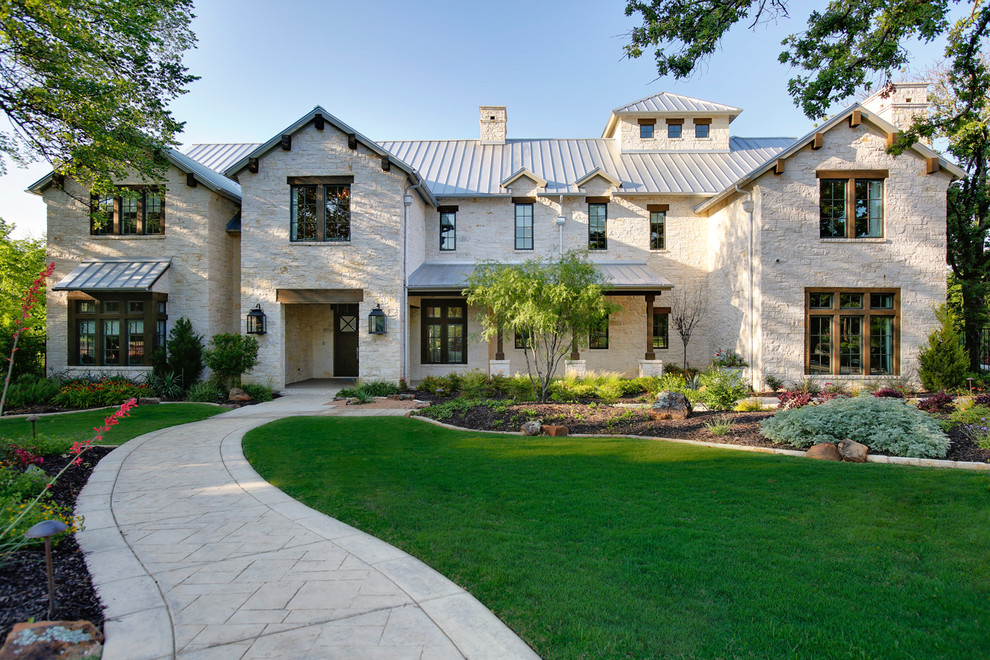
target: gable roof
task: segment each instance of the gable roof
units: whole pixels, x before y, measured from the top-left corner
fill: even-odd
[[[195,179],[209,189],[239,203],[241,199],[241,189],[238,183],[226,177],[202,163],[174,149],[169,148],[167,156],[171,164],[184,173],[194,175]],[[40,195],[53,181],[54,172],[50,172],[29,186],[26,191]]]
[[[280,147],[282,135],[295,135],[319,116],[342,133],[355,136],[356,140],[371,152],[382,157],[389,157],[391,163],[406,173],[411,184],[422,184],[416,190],[423,200],[433,206],[437,205],[436,199],[416,170],[334,116],[320,106],[316,106],[308,113],[302,116],[295,122],[276,134],[269,140],[244,154],[225,169],[222,174],[233,179],[247,167],[250,159],[259,159],[273,150]]]
[[[524,167],[521,167],[515,172],[500,182],[501,187],[507,188],[514,182],[520,178],[524,177],[528,178],[538,185],[538,187],[546,187],[548,181],[536,175]]]
[[[600,177],[614,187],[618,187],[622,185],[621,181],[604,170],[600,167],[596,167],[572,183],[578,188],[582,187],[595,177]]]
[[[613,114],[647,113],[669,113],[674,112],[731,114],[735,116],[741,113],[742,109],[722,104],[668,92],[661,92],[632,102],[612,110]]]
[[[847,119],[855,111],[860,111],[863,122],[868,123],[886,133],[895,133],[899,130],[893,125],[872,113],[858,103],[854,103],[802,137],[797,139],[788,147],[770,158],[727,186],[717,194],[695,207],[695,213],[704,213],[722,201],[737,193],[737,187],[749,184],[770,170],[778,160],[789,158],[813,141],[817,133],[824,133],[834,128]],[[919,141],[909,148],[923,158],[938,158],[940,167],[946,169],[956,177],[963,178],[966,172]]]

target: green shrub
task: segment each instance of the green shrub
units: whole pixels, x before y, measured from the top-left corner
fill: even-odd
[[[969,365],[969,356],[955,328],[955,313],[946,305],[942,305],[936,311],[937,326],[928,337],[928,341],[921,349],[918,356],[919,364],[919,376],[923,385],[928,391],[953,390],[961,387],[964,383]]]
[[[948,422],[955,424],[981,424],[985,426],[990,426],[987,422],[990,420],[990,407],[983,405],[974,405],[966,409],[957,409],[949,415]]]
[[[38,405],[49,405],[63,386],[63,382],[55,378],[43,378],[33,375],[25,375],[9,386],[5,403],[5,409],[22,408]]]
[[[726,371],[725,369],[714,367],[699,375],[700,387],[700,399],[710,410],[728,410],[741,399],[748,395],[749,389],[738,373]]]
[[[782,379],[771,374],[764,374],[764,381],[765,385],[770,391],[775,392],[783,387],[784,383]]]
[[[259,347],[257,339],[253,336],[230,333],[222,333],[212,336],[209,347],[203,353],[206,364],[213,372],[216,379],[220,381],[225,388],[229,389],[240,384],[241,376],[252,369],[257,363],[257,356]]]
[[[734,419],[726,415],[720,415],[704,423],[705,428],[714,436],[723,436],[729,433],[734,425]]]
[[[148,375],[147,380],[148,385],[152,388],[156,396],[164,399],[173,400],[181,400],[185,394],[185,390],[181,383],[180,377],[171,371],[166,371],[161,373],[152,373]]]
[[[152,396],[155,392],[146,384],[136,384],[124,377],[115,376],[102,378],[94,382],[89,382],[78,380],[64,385],[52,399],[52,403],[65,408],[80,409],[118,405],[129,398],[136,398]]]
[[[55,437],[44,434],[40,434],[26,442],[26,440],[15,443],[0,437],[0,460],[8,459],[13,448],[18,447],[25,449],[38,456],[45,457],[59,456],[67,453],[74,441],[59,437]],[[30,425],[25,419],[25,425]]]
[[[393,383],[379,380],[363,383],[359,388],[376,397],[393,395],[399,392],[398,387]]]
[[[187,400],[193,402],[199,402],[216,403],[226,399],[226,393],[220,385],[210,381],[197,383],[188,389],[187,394]]]
[[[204,350],[202,336],[193,332],[192,325],[188,319],[180,317],[176,321],[169,333],[166,343],[166,368],[176,374],[182,387],[187,390],[198,382],[204,366],[203,354]]]
[[[761,423],[761,432],[770,440],[803,449],[824,442],[836,443],[848,438],[866,445],[873,451],[908,457],[945,457],[950,442],[936,422],[929,415],[896,399],[861,396],[853,398],[839,398],[824,404],[781,411]]]
[[[264,385],[252,383],[242,384],[242,389],[254,400],[260,402],[265,402],[273,400],[274,396],[272,390],[268,387]]]
[[[33,499],[47,484],[50,479],[42,469],[36,465],[31,465],[21,471],[12,467],[0,465],[0,499],[15,497],[25,500]]]

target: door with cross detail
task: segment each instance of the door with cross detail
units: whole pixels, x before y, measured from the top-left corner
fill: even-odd
[[[358,304],[336,304],[334,308],[334,364],[333,369],[334,377],[358,377],[358,366]]]

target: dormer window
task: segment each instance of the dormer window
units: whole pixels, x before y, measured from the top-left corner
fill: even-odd
[[[639,119],[638,121],[640,132],[640,139],[653,139],[656,119]]]
[[[700,138],[704,139],[710,137],[710,129],[711,119],[704,118],[696,118],[693,120],[695,131],[695,138]]]
[[[671,139],[678,139],[682,137],[682,128],[684,120],[682,119],[670,119],[666,119],[667,131],[667,137]]]

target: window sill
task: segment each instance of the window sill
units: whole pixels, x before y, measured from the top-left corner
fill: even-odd
[[[652,254],[666,254],[670,253],[670,249],[664,248],[662,249],[651,249],[648,251]]]
[[[873,237],[851,238],[824,238],[825,237],[819,239],[823,243],[886,243],[890,241],[884,237]]]
[[[879,374],[873,375],[851,374],[804,374],[807,378],[818,381],[828,381],[836,379],[855,380],[867,381],[886,378],[899,378],[900,374]]]
[[[117,234],[109,234],[95,235],[91,234],[89,238],[97,240],[163,240],[167,237],[163,234],[144,234],[146,235],[134,234],[121,235]]]
[[[527,249],[523,249],[515,248],[513,250],[514,253],[531,253],[535,251],[534,248]]]
[[[289,244],[293,246],[314,246],[318,247],[323,246],[350,245],[352,241],[290,241]]]

